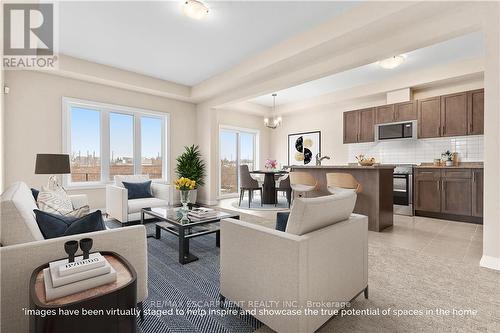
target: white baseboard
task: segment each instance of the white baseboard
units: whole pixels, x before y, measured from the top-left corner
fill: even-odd
[[[500,271],[500,258],[493,257],[491,256],[487,256],[483,255],[480,261],[480,266],[483,267],[492,269]]]

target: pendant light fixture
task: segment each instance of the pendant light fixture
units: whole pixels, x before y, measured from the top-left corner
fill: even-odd
[[[273,118],[270,120],[269,118],[265,118],[264,121],[265,126],[272,129],[275,129],[282,124],[282,119],[279,115],[279,117],[274,116],[276,115],[276,98],[277,94],[275,93],[272,94],[273,98],[273,105],[272,114]]]

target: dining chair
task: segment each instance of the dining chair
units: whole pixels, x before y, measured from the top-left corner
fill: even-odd
[[[253,196],[253,192],[257,190],[260,192],[261,202],[262,207],[262,187],[260,187],[258,181],[252,178],[249,170],[248,165],[240,165],[240,193],[239,206],[241,205],[241,201],[243,200],[246,189],[249,193],[249,200],[248,207],[251,208],[251,203]]]
[[[346,190],[352,190],[358,193],[362,193],[362,188],[361,184],[357,181],[355,177],[348,173],[326,173],[327,183],[327,188],[330,193],[334,194],[342,192]]]
[[[301,198],[302,194],[306,194],[311,191],[315,190],[317,185],[317,181],[310,173],[306,172],[299,172],[295,171],[289,173],[290,183],[293,193],[298,193]]]
[[[278,202],[278,192],[284,192],[286,196],[288,204],[289,209],[291,204],[291,199],[292,189],[290,183],[290,178],[288,174],[284,176],[279,178],[275,191],[275,195],[276,201],[275,206],[277,206]]]

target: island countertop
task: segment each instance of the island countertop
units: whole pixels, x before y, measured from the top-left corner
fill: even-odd
[[[361,185],[362,191],[358,193],[354,212],[368,216],[369,230],[378,232],[393,225],[393,174],[395,165],[386,164],[370,166],[346,165],[298,166],[289,166],[292,172],[295,171],[307,172],[318,181],[315,190],[303,195],[307,197],[314,197],[327,195],[331,195],[328,189],[327,178],[326,174],[334,172],[351,174]]]
[[[303,169],[361,169],[372,170],[377,169],[375,170],[384,169],[391,169],[391,170],[395,168],[395,165],[383,164],[379,165],[367,166],[363,166],[357,165],[351,164],[353,165],[319,165],[321,166],[313,165],[302,165],[284,166],[284,168]]]

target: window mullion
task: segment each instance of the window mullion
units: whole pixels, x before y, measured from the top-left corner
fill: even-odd
[[[101,120],[102,124],[101,127],[101,183],[105,183],[109,182],[110,168],[110,131],[109,112],[101,109]]]
[[[134,159],[134,173],[137,174],[142,174],[142,165],[141,161],[142,156],[141,147],[141,117],[138,115],[134,115],[134,149],[133,153]]]

